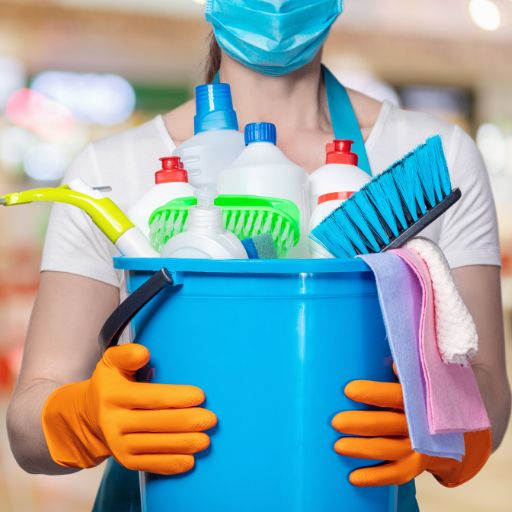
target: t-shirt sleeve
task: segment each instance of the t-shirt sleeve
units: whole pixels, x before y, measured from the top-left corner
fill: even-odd
[[[501,262],[496,211],[489,178],[482,156],[473,140],[461,129],[455,126],[449,151],[447,156],[452,178],[452,186],[461,188],[462,198],[442,217],[442,226],[439,244],[446,256],[451,268],[473,265],[491,265],[500,266]]]
[[[41,266],[41,271],[57,271],[71,273],[91,278],[119,287],[121,283],[120,275],[112,266],[112,256],[116,254],[114,246],[83,211],[76,207],[61,203],[55,203],[52,208],[44,245]],[[80,178],[90,186],[109,185],[101,182],[101,177],[96,160],[93,145],[88,145],[73,161],[63,179],[63,183],[68,183],[73,179]]]

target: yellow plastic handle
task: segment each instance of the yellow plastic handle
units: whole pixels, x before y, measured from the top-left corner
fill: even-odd
[[[69,204],[79,208],[89,215],[91,219],[102,232],[114,243],[127,231],[135,226],[119,207],[109,198],[103,198],[97,199],[71,189],[66,185],[53,188],[43,188],[33,189],[21,192],[7,194],[2,197],[5,206],[11,206],[36,202],[59,202]]]

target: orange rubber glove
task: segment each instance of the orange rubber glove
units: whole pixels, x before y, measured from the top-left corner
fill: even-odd
[[[425,471],[432,473],[443,486],[455,487],[464,483],[474,477],[486,463],[492,451],[491,432],[487,431],[465,434],[465,445],[466,453],[461,463],[451,459],[429,456],[413,451],[408,434],[407,420],[404,410],[401,384],[395,383],[387,383],[361,380],[349,383],[345,389],[346,396],[354,401],[386,409],[379,411],[350,411],[340,413],[333,418],[332,426],[341,433],[362,437],[344,437],[336,442],[335,449],[340,455],[357,458],[389,461],[380,465],[356,470],[351,473],[350,481],[353,485],[363,487],[405,484]]]
[[[42,411],[42,427],[49,451],[54,461],[63,467],[86,468],[96,466],[111,455],[122,465],[129,469],[169,475],[183,473],[193,468],[194,464],[193,454],[209,447],[209,436],[202,432],[215,426],[218,420],[212,412],[198,407],[205,399],[203,391],[197,387],[182,385],[167,385],[137,382],[133,379],[135,372],[146,365],[150,358],[149,351],[141,345],[129,344],[110,348],[106,351],[89,380],[66,385],[54,391],[47,400]]]

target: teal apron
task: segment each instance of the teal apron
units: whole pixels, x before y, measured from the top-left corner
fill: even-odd
[[[138,472],[128,470],[119,465],[114,459],[109,459],[94,505],[93,512],[141,512],[141,505]],[[370,165],[361,130],[347,92],[330,71],[323,67],[323,75],[327,93],[330,115],[333,127],[333,131],[337,139],[354,140],[353,149],[359,156],[359,167],[372,176]],[[398,503],[398,512],[415,512],[419,511],[416,499],[414,481],[399,488]]]

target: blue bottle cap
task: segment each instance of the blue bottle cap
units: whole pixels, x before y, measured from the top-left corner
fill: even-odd
[[[238,123],[236,113],[233,108],[230,85],[225,83],[215,83],[211,84],[206,84],[196,87],[196,115],[194,119],[194,130],[195,134],[211,130],[238,130]]]
[[[277,140],[276,126],[273,123],[259,122],[257,123],[251,123],[245,126],[245,144],[248,145],[252,143],[260,142],[264,142],[271,143],[275,145]]]

